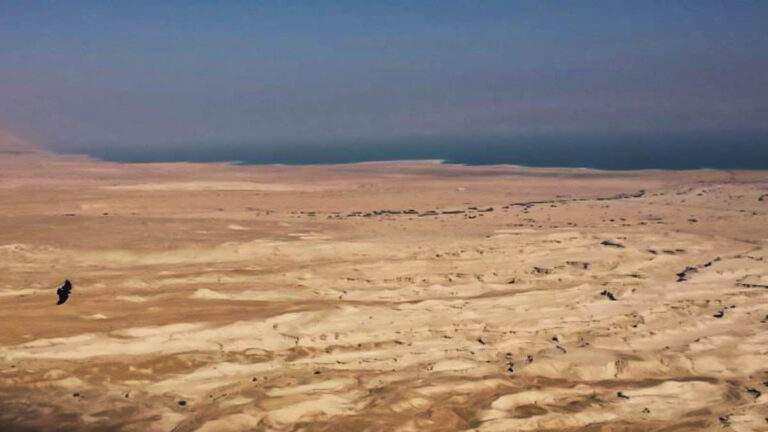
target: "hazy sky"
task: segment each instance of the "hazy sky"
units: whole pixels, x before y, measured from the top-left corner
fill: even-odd
[[[733,129],[768,129],[768,1],[562,1],[554,2],[478,1],[338,2],[136,1],[0,1],[0,123],[37,142],[62,148],[85,143],[166,142],[218,140],[251,140],[255,141],[372,138],[408,135],[492,134],[577,131],[595,132]]]

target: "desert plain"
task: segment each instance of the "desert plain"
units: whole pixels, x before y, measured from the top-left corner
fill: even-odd
[[[768,430],[768,172],[715,170],[609,172],[592,170],[448,165],[426,161],[314,166],[240,166],[225,164],[124,164],[46,153],[3,133],[0,137],[0,431],[635,431]],[[67,278],[75,285],[69,301],[57,307],[56,288]]]

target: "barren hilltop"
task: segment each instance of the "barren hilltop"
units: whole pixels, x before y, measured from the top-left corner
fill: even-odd
[[[43,153],[39,148],[13,135],[8,131],[0,127],[0,155],[4,156],[31,154],[37,154],[39,155]]]
[[[470,167],[411,162],[323,166],[232,166],[221,164],[120,164],[43,154],[2,133],[0,151],[0,430],[6,431],[536,431],[637,431],[766,430],[768,420],[768,175],[764,172],[605,172],[569,169],[532,169],[506,166]],[[71,298],[57,307],[56,288],[65,278],[73,282]]]

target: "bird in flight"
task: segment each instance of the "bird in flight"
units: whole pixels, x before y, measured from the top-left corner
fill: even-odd
[[[64,304],[68,299],[70,295],[72,289],[72,285],[69,280],[65,280],[63,284],[57,289],[58,300],[57,305]]]

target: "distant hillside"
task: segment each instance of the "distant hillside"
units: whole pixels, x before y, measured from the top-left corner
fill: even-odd
[[[12,155],[35,154],[39,154],[43,153],[39,148],[16,137],[6,130],[0,129],[0,155]]]

